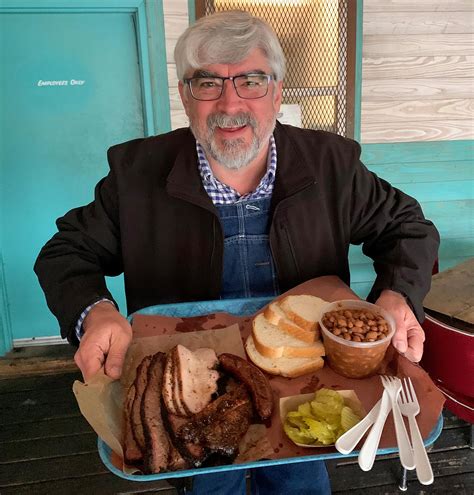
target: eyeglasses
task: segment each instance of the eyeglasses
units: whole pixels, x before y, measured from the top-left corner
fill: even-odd
[[[189,86],[191,94],[195,100],[210,101],[219,99],[223,92],[225,80],[231,80],[238,96],[244,99],[256,99],[261,98],[267,95],[270,81],[274,79],[274,75],[264,74],[247,74],[243,75],[226,77],[195,77],[182,80]]]

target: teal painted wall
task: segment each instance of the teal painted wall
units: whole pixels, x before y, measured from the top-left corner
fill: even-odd
[[[161,0],[48,0],[40,3],[28,0],[3,0],[0,4],[0,23],[2,54],[0,73],[1,98],[0,141],[0,356],[11,348],[13,339],[53,336],[60,334],[57,323],[49,311],[33,270],[33,264],[41,246],[55,231],[54,220],[69,209],[92,201],[95,183],[107,173],[106,151],[109,146],[125,140],[170,131],[170,120],[162,5]],[[122,312],[126,314],[122,276],[106,281],[118,300]],[[37,84],[39,80],[68,80],[68,85],[50,87]],[[83,85],[71,85],[71,79],[84,79]]]
[[[195,0],[188,0],[188,13],[189,23],[190,25],[194,23],[196,20],[196,9]]]
[[[440,233],[441,241],[439,256],[440,271],[446,269],[474,256],[474,141],[446,141],[379,144],[362,144],[362,161],[375,173],[419,201],[426,217],[433,221]],[[350,252],[352,288],[362,297],[366,296],[375,277],[371,260],[363,255],[359,246],[352,246]]]

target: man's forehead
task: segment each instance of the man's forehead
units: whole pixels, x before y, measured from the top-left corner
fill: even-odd
[[[262,74],[267,73],[271,73],[270,65],[264,53],[259,49],[255,49],[250,52],[248,56],[238,62],[232,63],[223,63],[205,64],[201,67],[189,70],[190,74],[186,77],[198,77],[202,75],[217,76],[226,77],[230,75],[237,75],[253,73]]]
[[[206,69],[195,69],[193,72],[191,77],[221,77],[224,75],[217,71]],[[254,74],[266,74],[267,72],[261,69],[253,68],[255,69],[243,70],[245,71],[236,72],[233,76],[245,75]]]

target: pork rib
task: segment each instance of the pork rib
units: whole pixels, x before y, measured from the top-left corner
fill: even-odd
[[[250,425],[253,414],[253,409],[250,397],[246,390],[245,386],[241,385],[236,387],[231,391],[219,397],[194,416],[177,430],[176,438],[186,444],[192,443],[205,449],[206,457],[214,453],[231,457],[236,455],[240,441]]]
[[[179,452],[192,466],[197,467],[201,466],[207,455],[203,446],[184,441],[176,435],[182,425],[186,423],[189,419],[170,414],[164,416],[165,421],[171,433],[172,442]]]

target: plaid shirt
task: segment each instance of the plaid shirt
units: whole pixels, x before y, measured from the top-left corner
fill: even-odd
[[[219,181],[213,174],[203,149],[201,145],[196,141],[196,147],[198,159],[198,167],[204,188],[215,205],[229,205],[241,201],[260,199],[268,197],[272,195],[275,178],[277,162],[277,155],[275,141],[273,135],[270,138],[270,147],[267,159],[267,171],[255,190],[242,196],[232,188]],[[84,309],[76,323],[75,330],[76,335],[79,341],[82,336],[82,324],[92,307],[100,302],[105,301],[113,303],[107,299],[102,299]]]
[[[255,190],[242,196],[231,187],[219,181],[214,175],[200,143],[196,141],[196,147],[198,159],[198,167],[204,188],[215,205],[229,205],[241,201],[252,200],[270,197],[273,191],[277,162],[277,155],[275,141],[273,135],[270,138],[270,147],[267,159],[267,171]]]

